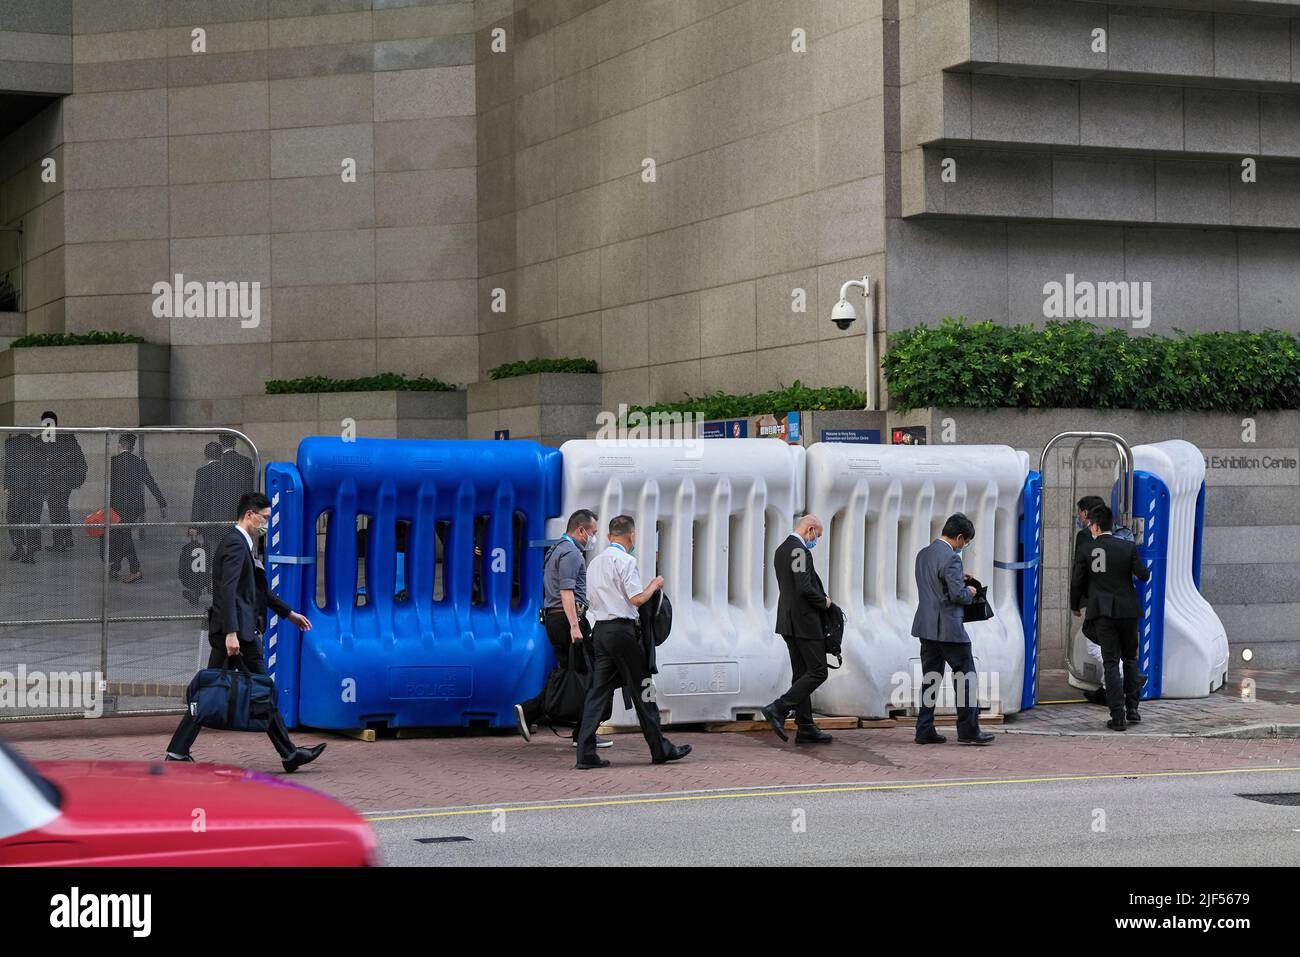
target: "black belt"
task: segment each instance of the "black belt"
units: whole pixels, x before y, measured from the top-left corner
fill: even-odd
[[[548,607],[544,608],[544,612],[548,614],[565,614],[565,609],[561,606],[556,607]],[[576,602],[576,610],[579,616],[583,616],[589,607],[581,602]]]

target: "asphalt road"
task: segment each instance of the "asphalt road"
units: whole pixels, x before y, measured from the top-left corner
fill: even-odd
[[[1264,804],[1238,796],[1247,793],[1300,792],[1300,770],[1165,773],[1151,775],[1026,779],[1005,783],[967,781],[799,786],[692,792],[474,808],[408,809],[370,814],[386,864],[407,866],[542,865],[906,865],[1300,865],[1300,805]]]

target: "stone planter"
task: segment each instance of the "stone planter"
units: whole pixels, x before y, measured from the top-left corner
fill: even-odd
[[[116,426],[133,427],[169,424],[170,352],[167,345],[145,343],[137,344],[86,345],[8,349],[0,353],[0,424],[38,426],[41,413],[48,409],[56,412],[61,426]]]
[[[242,400],[243,431],[257,444],[262,461],[295,461],[298,443],[308,435],[343,435],[346,420],[354,421],[356,437],[376,438],[461,439],[466,438],[466,392],[461,392],[390,391],[352,392],[244,396]]]
[[[509,429],[511,439],[533,439],[549,446],[558,446],[569,439],[583,438],[597,427],[596,417],[601,410],[601,376],[597,373],[541,373],[532,375],[474,383],[468,386],[468,436],[473,439],[492,439],[497,429]]]
[[[0,348],[8,348],[14,340],[26,334],[26,315],[22,312],[0,312]]]
[[[889,427],[925,425],[928,444],[942,444],[945,434],[959,444],[1001,444],[1028,451],[1032,468],[1037,470],[1042,449],[1053,436],[1065,431],[1110,431],[1134,445],[1181,438],[1198,446],[1207,459],[1205,519],[1201,590],[1226,626],[1232,663],[1241,666],[1243,649],[1250,649],[1252,668],[1300,667],[1300,632],[1295,619],[1300,607],[1300,567],[1291,544],[1300,534],[1300,411],[1263,412],[1252,415],[1215,413],[1147,413],[1131,410],[1046,409],[929,409],[889,414]],[[1067,565],[1074,533],[1069,468],[1074,442],[1066,441],[1049,457],[1046,469],[1044,549],[1044,660],[1048,667],[1059,667],[1067,600]],[[1108,500],[1116,454],[1099,444],[1080,449],[1078,495],[1097,494]]]

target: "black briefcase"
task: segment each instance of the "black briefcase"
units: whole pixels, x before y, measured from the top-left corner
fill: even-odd
[[[591,677],[592,665],[586,639],[569,645],[568,668],[555,667],[547,678],[543,696],[543,708],[551,724],[576,725],[580,724]],[[582,672],[578,670],[580,654],[586,667]]]

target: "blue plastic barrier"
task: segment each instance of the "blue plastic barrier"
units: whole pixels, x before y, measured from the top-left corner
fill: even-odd
[[[1139,623],[1139,670],[1149,678],[1140,696],[1144,699],[1161,698],[1164,652],[1164,623],[1167,574],[1168,538],[1170,526],[1170,494],[1164,482],[1150,472],[1138,468],[1133,474],[1133,515],[1135,524],[1141,518],[1142,538],[1137,543],[1140,557],[1152,573],[1147,583],[1136,583],[1142,607],[1142,616]],[[1112,490],[1112,510],[1118,507],[1118,484]]]
[[[281,538],[268,540],[271,562],[279,570],[282,598],[309,616],[314,628],[303,634],[283,621],[277,624],[275,674],[286,722],[321,728],[514,726],[513,704],[536,693],[553,659],[539,621],[542,551],[528,544],[544,537],[544,525],[560,508],[561,457],[559,451],[526,441],[427,441],[312,437],[299,444],[297,465],[269,464],[266,488],[281,497],[271,513]],[[396,538],[405,531],[405,551],[399,552]],[[323,552],[318,543],[318,525],[323,525]]]
[[[1031,470],[1026,480],[1022,500],[1019,561],[1018,586],[1020,610],[1025,640],[1025,662],[1021,709],[1026,710],[1035,706],[1037,702],[1038,636],[1037,607],[1041,576],[1042,473]]]

